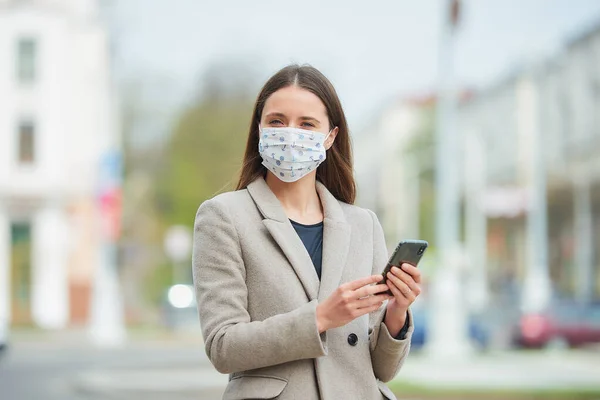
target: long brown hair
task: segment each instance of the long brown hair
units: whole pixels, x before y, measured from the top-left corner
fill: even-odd
[[[245,189],[253,180],[266,175],[267,170],[262,164],[262,159],[258,151],[259,137],[259,132],[258,128],[266,101],[275,92],[283,88],[294,85],[309,91],[321,99],[327,110],[330,128],[338,127],[338,133],[331,147],[327,152],[326,160],[317,168],[317,178],[337,199],[346,203],[353,204],[356,196],[356,186],[353,175],[353,163],[351,143],[348,128],[347,121],[338,96],[332,84],[322,73],[312,66],[294,64],[285,67],[279,71],[268,80],[259,93],[253,111],[245,153],[239,180],[236,190]]]

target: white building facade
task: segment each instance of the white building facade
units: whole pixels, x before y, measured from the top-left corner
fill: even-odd
[[[59,329],[87,321],[94,272],[98,265],[100,236],[97,196],[100,162],[104,154],[117,146],[113,93],[110,75],[110,60],[107,31],[101,22],[97,6],[93,0],[32,0],[28,1],[0,0],[0,175],[0,323],[31,325],[49,329]]]

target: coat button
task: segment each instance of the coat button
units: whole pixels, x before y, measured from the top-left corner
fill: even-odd
[[[350,335],[349,333],[348,340],[347,338],[349,344],[352,346],[356,346],[357,342],[358,342],[358,338],[356,334],[352,333]]]

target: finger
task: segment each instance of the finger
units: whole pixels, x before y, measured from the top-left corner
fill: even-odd
[[[389,281],[391,281],[401,293],[403,297],[409,300],[414,300],[414,295],[411,290],[409,286],[405,284],[402,280],[390,272],[388,275]]]
[[[387,294],[379,294],[381,295],[372,296],[355,301],[352,306],[359,309],[362,308],[369,307],[375,304],[380,304],[384,301],[388,300],[391,296]]]
[[[362,287],[368,285],[379,282],[382,280],[382,275],[372,275],[370,276],[358,279],[354,281],[348,282],[342,285],[343,289],[347,289],[353,291]]]
[[[421,289],[420,287],[415,281],[413,277],[400,269],[395,267],[393,267],[391,271],[394,275],[401,279],[411,290],[413,292],[417,295],[421,294]]]
[[[412,276],[416,283],[420,284],[421,282],[421,271],[416,267],[412,265],[407,263],[403,263],[401,269],[408,274]]]
[[[405,299],[404,295],[403,295],[397,287],[390,281],[389,284],[389,288],[393,295],[397,302],[398,301],[404,301]]]
[[[365,286],[358,289],[354,292],[357,299],[373,295],[379,293],[384,292],[388,290],[388,286],[385,284],[377,284],[379,285],[375,285]]]
[[[356,318],[357,318],[366,314],[377,311],[382,305],[380,302],[379,304],[371,305],[373,306],[358,309],[357,312]]]
[[[394,285],[395,284],[390,284],[390,291],[394,294],[394,298],[395,298],[397,302],[404,303],[408,302],[410,305],[416,298],[416,296],[406,287],[402,287],[400,288]]]

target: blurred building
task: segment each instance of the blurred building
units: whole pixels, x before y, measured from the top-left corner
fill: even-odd
[[[428,126],[432,121],[435,98],[430,96],[403,99],[393,104],[384,111],[372,125],[372,130],[356,138],[355,151],[357,180],[359,185],[357,202],[364,206],[377,212],[386,233],[388,249],[395,247],[400,238],[414,238],[419,235],[420,175],[423,169],[432,169],[433,160],[420,157],[417,153],[422,147],[432,144],[426,142],[415,144],[415,138],[426,131]]]
[[[589,301],[600,296],[600,71],[600,25],[570,41],[561,52],[548,59],[526,62],[511,75],[485,89],[463,97],[459,105],[457,123],[461,136],[461,162],[463,197],[463,238],[472,268],[484,268],[487,287],[494,293],[521,291],[528,276],[549,278],[554,295]],[[429,122],[431,105],[410,98],[395,105],[380,115],[371,132],[366,132],[356,140],[357,179],[360,185],[360,204],[378,211],[391,246],[401,238],[420,236],[427,239],[422,219],[435,210],[426,207],[423,197],[424,174],[434,166],[433,141],[419,138],[424,135],[432,135],[433,127]]]
[[[97,197],[101,161],[106,153],[116,145],[107,33],[100,19],[98,7],[95,0],[0,0],[0,102],[2,109],[0,120],[0,321],[6,318],[14,325],[28,325],[57,329],[87,321],[94,272],[96,268],[101,238]]]
[[[576,297],[586,302],[600,295],[600,172],[600,127],[598,120],[600,113],[600,26],[569,42],[562,53],[549,59],[530,63],[512,76],[489,89],[483,91],[461,107],[461,130],[466,138],[477,136],[481,138],[485,148],[486,190],[481,199],[482,209],[488,220],[488,259],[499,283],[508,277],[522,282],[532,264],[531,252],[547,252],[546,266],[554,291],[557,296]],[[537,211],[536,193],[531,191],[532,187],[544,192],[546,234],[537,239],[527,226],[528,216]],[[541,177],[536,177],[535,158],[540,158]]]

